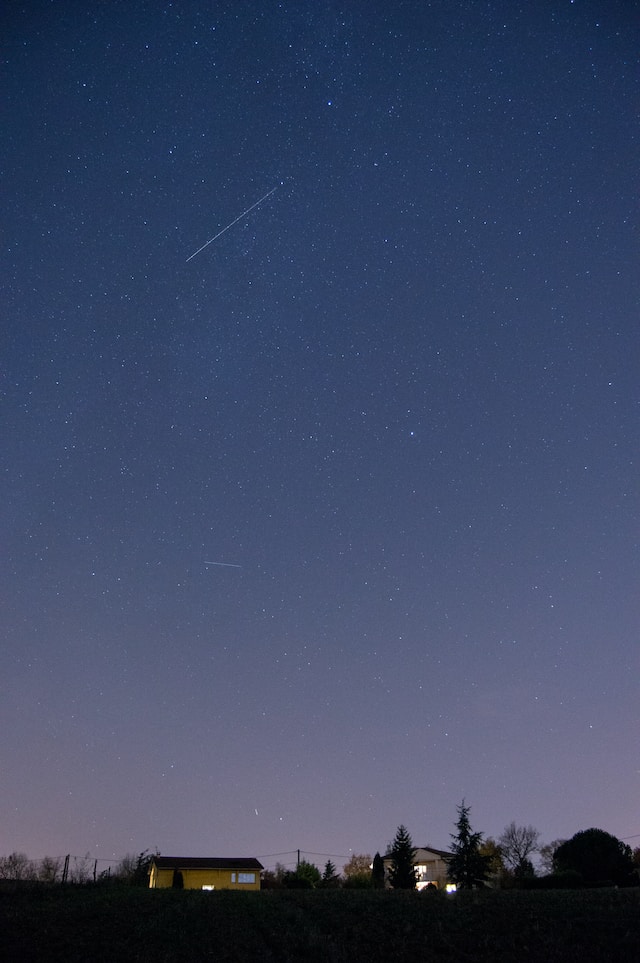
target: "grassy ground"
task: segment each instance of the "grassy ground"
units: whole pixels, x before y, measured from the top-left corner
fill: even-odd
[[[279,963],[428,963],[438,961],[485,963],[556,963],[637,963],[640,959],[640,889],[531,892],[520,891],[461,893],[455,895],[357,891],[265,891],[258,893],[179,891],[67,886],[63,887],[0,891],[0,957],[9,961],[89,961],[220,961],[273,961]]]

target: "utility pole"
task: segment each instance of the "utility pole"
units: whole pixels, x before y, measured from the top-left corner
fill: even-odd
[[[65,884],[68,880],[69,864],[70,858],[70,854],[67,854],[65,858],[64,866],[62,874],[62,878],[61,882]]]
[[[297,852],[297,868],[299,868],[300,862],[300,849],[298,849]]]

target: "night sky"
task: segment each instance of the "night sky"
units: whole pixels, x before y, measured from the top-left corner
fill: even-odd
[[[3,6],[2,464],[0,710],[2,793],[0,853],[83,854],[106,860],[148,848],[172,855],[250,855],[269,865],[294,850],[338,856],[382,850],[404,822],[417,844],[447,848],[461,799],[471,805],[472,828],[496,837],[510,821],[537,826],[545,843],[595,825],[631,842],[640,831],[638,525],[638,297],[635,12],[627,0],[454,0],[41,2]]]

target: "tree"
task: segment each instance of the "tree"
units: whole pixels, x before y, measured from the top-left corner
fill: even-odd
[[[343,867],[343,874],[347,879],[351,876],[370,873],[371,869],[372,857],[368,854],[353,854],[348,861]]]
[[[456,825],[457,833],[451,834],[452,842],[452,855],[448,862],[448,867],[447,871],[449,879],[462,889],[471,889],[476,885],[484,883],[488,877],[490,857],[480,852],[483,836],[482,832],[472,832],[469,819],[470,807],[466,806],[463,799],[462,804],[457,808],[458,818]]]
[[[539,832],[531,826],[518,826],[512,821],[505,829],[500,837],[498,842],[504,861],[515,876],[532,875],[529,871],[532,866],[529,858],[531,854],[539,849]]]
[[[151,853],[148,849],[136,855],[127,853],[113,871],[113,878],[133,886],[148,887],[149,866],[154,856],[159,855],[159,852]]]
[[[415,889],[417,880],[414,864],[414,849],[411,837],[406,827],[401,824],[397,830],[389,851],[391,859],[391,867],[389,873],[389,881],[392,888],[407,890]]]
[[[367,889],[371,887],[371,869],[372,859],[369,854],[353,854],[349,860],[343,867],[344,882],[343,886],[348,889]]]
[[[567,840],[561,839],[556,839],[550,843],[540,846],[539,851],[540,866],[544,874],[552,874],[554,870],[553,860],[555,851]]]
[[[535,869],[531,860],[524,858],[517,866],[514,872],[514,878],[517,880],[526,879],[530,879],[536,876]]]
[[[70,877],[71,882],[77,884],[85,884],[90,881],[95,872],[95,861],[88,851],[83,857],[73,857],[73,866],[71,870]]]
[[[321,878],[320,872],[314,864],[310,863],[305,860],[301,860],[298,864],[295,871],[286,873],[283,879],[283,884],[286,888],[297,889],[309,889],[314,888],[319,882]]]
[[[172,889],[184,889],[184,880],[182,872],[178,869],[174,869],[172,880]]]
[[[61,859],[57,857],[44,856],[39,865],[37,874],[40,881],[47,883],[55,883],[60,879],[61,873]]]
[[[507,874],[506,867],[503,858],[501,849],[497,842],[491,837],[487,837],[479,846],[479,850],[480,854],[487,857],[487,862],[488,876],[494,884],[499,886]]]
[[[372,884],[371,869],[367,873],[356,873],[344,878],[342,885],[344,889],[352,889],[363,890],[372,888]]]
[[[338,888],[340,884],[340,878],[336,868],[332,861],[328,860],[325,865],[321,879],[318,885],[322,888]]]
[[[276,872],[271,870],[263,870],[261,876],[261,889],[265,890],[268,889],[279,889],[282,885],[282,880],[278,878]]]
[[[305,860],[301,860],[296,869],[296,875],[309,880],[313,888],[319,883],[321,876],[319,869],[313,864]]]
[[[609,882],[616,884],[628,884],[633,881],[634,867],[632,849],[613,835],[599,829],[593,828],[578,833],[557,848],[554,854],[554,870],[561,873],[571,871],[578,872],[586,884]]]
[[[9,856],[4,857],[0,857],[0,878],[4,879],[19,880],[28,880],[36,878],[36,872],[34,866],[25,853],[12,852]]]
[[[376,852],[373,861],[371,872],[371,884],[374,889],[384,889],[385,885],[385,875],[384,862],[379,852]]]
[[[111,874],[112,879],[128,883],[135,872],[136,862],[136,856],[133,854],[127,853],[114,868]]]
[[[276,862],[274,874],[275,880],[278,884],[282,885],[285,877],[288,871],[286,867],[283,863]]]
[[[261,888],[266,889],[282,889],[285,885],[285,878],[291,873],[284,864],[277,862],[273,871],[269,870],[264,870],[261,875]]]

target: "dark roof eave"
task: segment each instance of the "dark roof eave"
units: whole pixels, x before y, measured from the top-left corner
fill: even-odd
[[[263,870],[263,866],[256,858],[248,857],[176,857],[159,855],[161,856],[154,856],[151,862],[159,869],[212,869]]]

